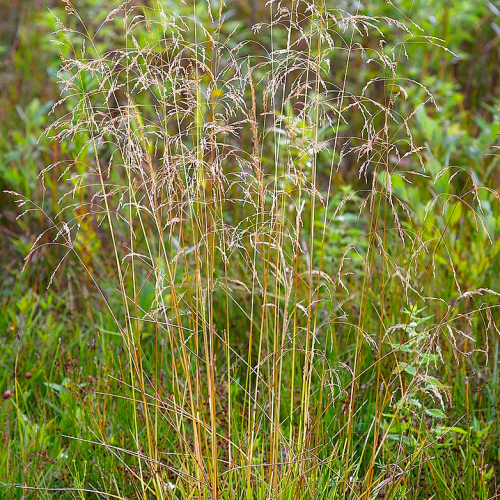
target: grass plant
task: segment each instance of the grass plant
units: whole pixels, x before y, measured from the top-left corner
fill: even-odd
[[[46,498],[195,499],[487,499],[497,497],[498,434],[498,306],[499,196],[479,162],[489,161],[495,170],[495,136],[491,134],[475,161],[453,162],[453,132],[438,123],[441,110],[435,94],[406,69],[413,52],[424,45],[451,59],[455,54],[389,1],[382,15],[368,13],[363,3],[316,0],[269,1],[252,31],[243,37],[231,23],[231,3],[193,1],[177,8],[165,2],[123,2],[96,19],[86,19],[72,1],[64,0],[65,14],[53,13],[57,29],[53,37],[63,59],[57,75],[61,97],[54,105],[47,137],[64,152],[41,169],[42,197],[12,190],[21,216],[37,218],[40,229],[27,254],[25,273],[48,252],[53,257],[45,281],[49,288],[18,299],[16,314],[4,324],[28,323],[17,351],[15,368],[29,366],[56,352],[56,359],[79,352],[59,381],[44,367],[38,376],[44,388],[44,406],[57,412],[40,427],[30,416],[32,375],[17,376],[4,413],[17,447],[1,457],[6,494]],[[31,336],[45,333],[43,352],[21,359]],[[49,293],[65,273],[77,274],[82,290],[73,290],[69,276],[60,296]],[[470,392],[483,384],[487,387],[481,395]]]

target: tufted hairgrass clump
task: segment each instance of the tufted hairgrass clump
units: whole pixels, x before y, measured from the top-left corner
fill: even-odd
[[[488,268],[498,269],[498,193],[482,181],[473,165],[439,161],[420,131],[442,110],[432,91],[406,70],[415,47],[428,46],[454,58],[445,41],[432,37],[389,1],[382,15],[373,15],[360,2],[270,1],[249,31],[234,24],[230,3],[197,1],[184,3],[124,1],[99,18],[87,19],[67,0],[64,15],[53,13],[57,29],[53,37],[62,59],[58,75],[60,98],[54,105],[46,134],[54,144],[68,144],[65,156],[47,164],[39,176],[45,190],[55,181],[57,196],[36,200],[16,192],[19,207],[39,215],[41,231],[28,252],[26,267],[44,251],[58,251],[47,284],[52,284],[67,266],[78,269],[87,290],[86,302],[100,312],[93,317],[95,341],[106,361],[105,379],[86,405],[69,382],[50,389],[73,401],[78,426],[65,439],[91,451],[84,462],[76,457],[60,490],[79,498],[341,499],[412,498],[494,498],[497,479],[476,443],[487,412],[497,404],[495,391],[485,395],[474,414],[468,374],[498,360],[497,322],[500,291]],[[26,491],[52,491],[50,484],[22,484]],[[495,153],[493,141],[482,154]]]

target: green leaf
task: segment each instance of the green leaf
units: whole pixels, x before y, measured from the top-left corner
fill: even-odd
[[[446,417],[446,415],[442,410],[438,409],[425,409],[425,413],[431,417],[434,418],[445,419]]]

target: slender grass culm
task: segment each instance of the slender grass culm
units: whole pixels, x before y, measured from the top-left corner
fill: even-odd
[[[468,407],[454,413],[455,384],[469,357],[489,358],[488,336],[495,335],[499,292],[480,283],[465,282],[449,252],[456,245],[456,224],[473,225],[484,245],[495,245],[488,208],[500,199],[493,190],[482,186],[473,168],[433,162],[429,146],[415,140],[414,123],[440,110],[431,92],[405,69],[414,46],[431,45],[450,55],[442,41],[431,37],[389,1],[382,15],[372,15],[362,1],[270,0],[248,31],[232,17],[232,2],[193,0],[184,2],[130,1],[113,5],[105,19],[86,20],[68,0],[54,38],[63,59],[58,76],[62,98],[53,108],[54,121],[46,133],[57,143],[70,144],[68,157],[48,166],[39,177],[56,179],[60,196],[55,211],[18,195],[19,203],[43,213],[49,225],[32,246],[30,256],[50,243],[62,247],[60,268],[67,259],[78,263],[101,303],[101,330],[117,333],[121,343],[110,370],[118,384],[96,396],[108,402],[107,417],[89,410],[81,435],[69,437],[93,444],[93,454],[109,456],[113,467],[99,472],[99,483],[73,475],[74,496],[151,499],[355,499],[450,498],[435,447],[449,434],[468,435],[471,416]],[[471,486],[488,499],[487,469],[475,461],[469,472],[457,479],[465,493]],[[90,257],[82,252],[90,226],[99,239],[100,251]],[[128,423],[122,433],[113,428],[113,411]],[[434,496],[421,491],[423,483],[435,488]],[[427,198],[411,198],[415,185]],[[116,481],[119,470],[128,480]]]

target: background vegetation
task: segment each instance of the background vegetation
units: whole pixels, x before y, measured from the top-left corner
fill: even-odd
[[[121,4],[98,1],[0,1],[0,73],[1,309],[0,495],[4,498],[56,498],[491,499],[499,494],[500,448],[499,408],[500,178],[500,6],[488,1],[408,0],[269,1],[131,1]]]

